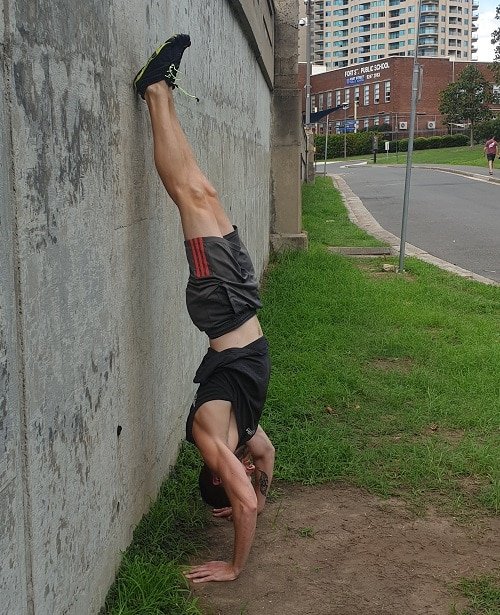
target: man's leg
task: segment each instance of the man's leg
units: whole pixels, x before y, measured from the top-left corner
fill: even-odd
[[[203,236],[222,236],[233,231],[233,226],[224,211],[215,190],[199,168],[190,146],[180,125],[175,110],[172,89],[162,81],[151,85],[146,89],[145,98],[149,109],[153,132],[155,165],[165,188],[179,209],[184,235],[187,240]]]

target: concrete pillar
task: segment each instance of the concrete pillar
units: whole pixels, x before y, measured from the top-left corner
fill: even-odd
[[[272,165],[271,178],[273,213],[271,243],[273,249],[278,250],[289,248],[296,249],[307,249],[307,235],[302,228],[301,203],[301,142],[304,137],[301,121],[301,99],[298,87],[298,32],[299,6],[297,0],[275,0],[275,78],[272,117],[273,124],[272,139]]]

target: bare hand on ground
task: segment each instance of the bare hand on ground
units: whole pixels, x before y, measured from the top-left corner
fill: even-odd
[[[223,561],[212,561],[196,566],[191,567],[190,570],[184,573],[187,578],[195,583],[198,583],[214,581],[231,581],[236,579],[238,575],[236,573],[232,565]]]
[[[212,513],[214,517],[222,518],[226,518],[228,521],[232,521],[232,507],[226,507],[222,508],[217,508],[213,509]]]

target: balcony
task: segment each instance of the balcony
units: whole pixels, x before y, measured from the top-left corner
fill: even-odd
[[[439,22],[439,18],[437,14],[435,15],[429,15],[423,16],[420,20],[420,24],[438,24]]]
[[[473,21],[477,21],[479,17],[479,13],[475,12],[473,12],[472,15],[472,19]]]
[[[429,27],[419,28],[419,35],[434,35],[438,36],[438,30],[437,26],[433,27]]]
[[[435,13],[439,13],[439,5],[437,4],[425,4],[421,6],[421,12],[422,14]]]
[[[479,9],[479,2],[477,0],[473,0],[472,5],[472,9],[475,10]]]
[[[478,41],[478,34],[472,34],[471,39],[472,43],[474,43]]]
[[[421,47],[430,47],[434,48],[438,46],[437,39],[437,37],[420,36],[418,42],[418,46]]]
[[[438,56],[437,49],[428,48],[421,48],[423,49],[419,49],[419,56],[422,57],[436,57]]]

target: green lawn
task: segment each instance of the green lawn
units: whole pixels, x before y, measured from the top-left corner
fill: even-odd
[[[427,150],[415,150],[413,153],[413,163],[418,164],[444,164],[474,166],[482,167],[486,168],[486,161],[482,145],[477,145],[472,148],[468,146]],[[387,154],[381,150],[377,155],[377,164],[406,164],[406,152],[393,153]],[[364,160],[373,161],[373,155],[365,155],[363,156],[355,156],[346,160]],[[322,160],[317,160],[318,171],[321,171],[321,164]],[[496,167],[500,166],[497,160]],[[383,142],[380,147],[383,150]]]
[[[377,245],[374,240],[348,222],[343,202],[328,179],[318,178],[313,186],[304,186],[304,224],[309,231],[310,249],[306,252],[289,252],[272,258],[263,287],[264,308],[259,315],[270,342],[273,370],[263,424],[277,448],[276,479],[311,484],[340,480],[385,496],[400,496],[422,512],[431,503],[446,512],[470,517],[500,512],[500,288],[484,285],[451,275],[418,260],[408,259],[406,274],[381,273],[381,259],[356,260],[327,252],[327,245]],[[106,615],[196,615],[200,613],[180,572],[180,565],[203,544],[203,527],[208,515],[197,494],[198,457],[192,446],[183,446],[177,465],[149,513],[137,528],[102,613]],[[471,600],[471,607],[461,615],[492,614],[491,601],[498,596],[498,584],[490,579],[462,580],[461,589]]]

